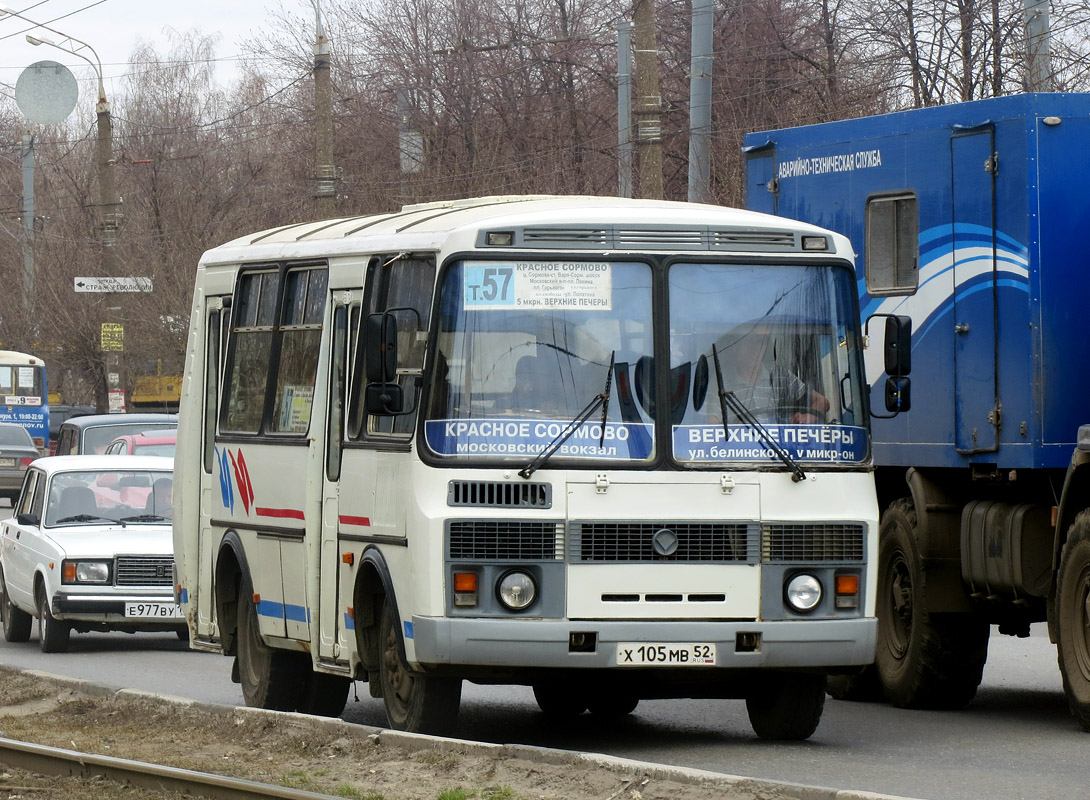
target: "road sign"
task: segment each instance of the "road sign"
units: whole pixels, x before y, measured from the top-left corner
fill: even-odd
[[[102,351],[123,351],[124,331],[123,325],[118,323],[101,323],[101,347]]]
[[[149,292],[153,290],[151,277],[75,277],[74,282],[74,291],[79,292],[106,293],[120,293]]]

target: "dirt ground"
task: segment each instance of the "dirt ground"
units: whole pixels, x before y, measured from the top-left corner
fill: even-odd
[[[133,694],[88,693],[70,684],[0,667],[0,737],[220,774],[359,800],[756,800],[783,800],[807,797],[805,792],[734,779],[685,782],[651,769],[634,769],[631,763],[607,766],[584,762],[566,754],[527,758],[498,747],[493,751],[448,740],[439,744],[420,738],[413,742],[394,742],[397,736],[337,721],[325,721],[300,715],[193,706]],[[171,792],[151,792],[102,780],[39,776],[0,764],[0,799],[29,798],[36,800],[87,800],[107,798],[163,800],[182,796]]]

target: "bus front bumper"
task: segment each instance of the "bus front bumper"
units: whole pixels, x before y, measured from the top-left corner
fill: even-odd
[[[654,621],[486,619],[415,617],[406,627],[406,649],[409,660],[421,665],[464,665],[519,668],[628,668],[618,660],[619,643],[676,644],[713,644],[716,650],[714,668],[829,668],[862,666],[874,662],[877,625],[875,618],[821,620],[817,619],[764,621]],[[592,633],[594,649],[587,649]]]

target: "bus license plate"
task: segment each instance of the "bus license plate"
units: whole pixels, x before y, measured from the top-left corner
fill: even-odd
[[[15,467],[15,458],[0,458],[0,467]]]
[[[714,666],[716,662],[716,645],[711,643],[668,643],[622,642],[617,644],[617,666],[624,666]]]
[[[180,605],[175,603],[166,603],[139,602],[135,603],[126,603],[124,614],[126,618],[164,618],[169,619],[182,617]]]

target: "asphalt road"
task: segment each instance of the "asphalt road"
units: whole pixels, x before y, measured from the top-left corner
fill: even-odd
[[[822,724],[809,742],[785,744],[769,743],[754,738],[742,701],[644,701],[631,717],[605,725],[589,714],[559,728],[543,719],[528,688],[464,686],[460,735],[470,739],[563,748],[789,782],[940,800],[1014,800],[1018,798],[1078,798],[1090,796],[1090,735],[1081,731],[1067,712],[1053,646],[1040,624],[1029,639],[1019,640],[993,634],[983,685],[970,708],[961,712],[908,712],[882,704],[857,704],[828,700]],[[230,682],[231,659],[187,650],[172,634],[76,634],[69,653],[42,655],[35,642],[15,646],[0,640],[0,663],[84,679],[115,688],[135,688],[234,706],[241,703],[241,690]],[[383,706],[360,683],[343,716],[347,721],[384,726]]]

